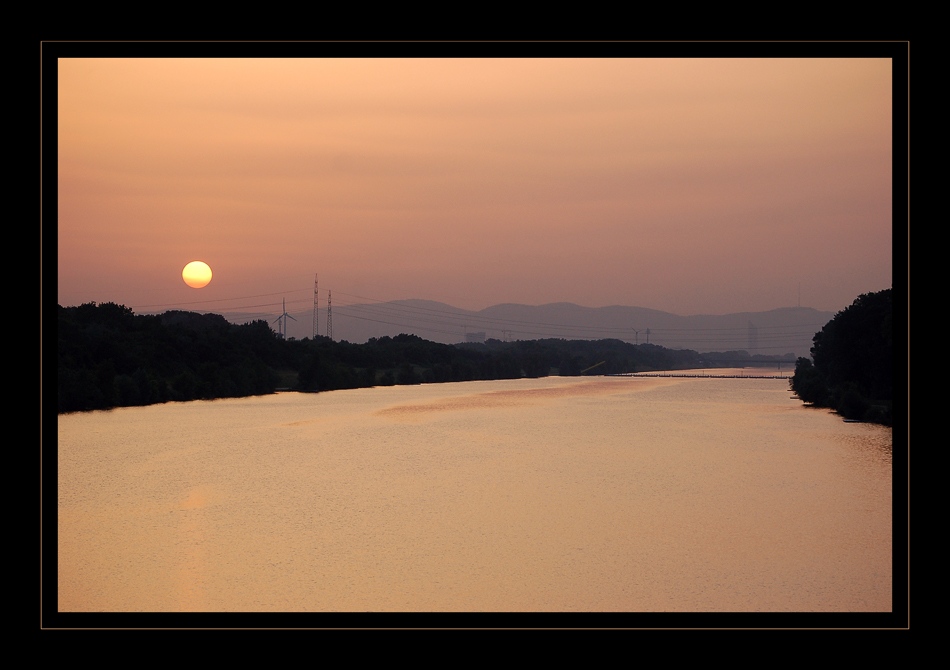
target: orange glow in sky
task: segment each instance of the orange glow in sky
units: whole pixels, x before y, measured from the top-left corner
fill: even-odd
[[[322,291],[380,299],[425,298],[472,310],[500,303],[573,302],[584,306],[631,305],[687,315],[767,310],[797,304],[824,310],[842,310],[859,294],[888,288],[892,280],[892,92],[890,59],[556,59],[175,59],[61,58],[58,67],[58,300],[61,305],[113,301],[143,312],[188,307],[196,294],[178,278],[186,262],[199,257],[215,268],[215,280],[200,292],[219,311],[258,304],[254,297],[290,288],[308,293],[318,272]]]

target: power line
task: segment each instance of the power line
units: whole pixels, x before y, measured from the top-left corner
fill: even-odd
[[[223,298],[198,301],[145,305],[140,305],[128,306],[132,310],[161,307],[174,307],[184,305],[204,304],[240,300],[286,294],[299,292],[304,289],[293,289],[295,290],[284,291],[231,298]]]
[[[580,339],[628,339],[632,331],[636,342],[642,330],[628,326],[594,326],[579,324],[555,323],[485,316],[465,310],[454,311],[379,299],[342,292],[344,296],[365,302],[352,302],[341,307],[345,317],[411,329],[418,329],[421,323],[426,330],[449,335],[458,335],[463,326],[467,325],[491,331],[500,331],[504,340],[514,335],[541,337],[557,337],[558,333]],[[688,345],[694,343],[708,346],[717,342],[734,346],[740,341],[748,342],[748,326],[710,328],[652,328],[647,331],[655,339],[676,346]],[[779,340],[811,336],[825,324],[824,323],[757,327],[757,344],[762,345]],[[287,291],[182,303],[162,304],[135,306],[134,309],[196,305],[205,305],[286,294],[300,293],[308,289],[295,289]],[[313,335],[316,336],[319,293],[318,278],[315,273],[312,302],[313,316]],[[228,311],[266,307],[281,307],[281,303],[270,303],[228,306]],[[328,289],[327,324],[327,336],[332,339],[332,313],[330,293]],[[305,298],[291,301],[291,305],[301,305],[311,302]],[[758,346],[757,349],[782,348],[788,345],[778,345],[774,347]],[[282,311],[287,312],[285,303]]]
[[[353,303],[346,306],[351,308],[395,310],[430,315],[439,315],[456,319],[463,319],[467,322],[479,321],[488,326],[499,324],[507,324],[575,330],[586,330],[595,332],[626,333],[631,330],[629,326],[586,326],[578,324],[551,323],[500,318],[501,317],[480,316],[476,313],[467,312],[463,314],[415,305],[392,304],[396,301],[383,301],[378,299],[344,293],[343,295],[370,301],[377,304]],[[747,325],[742,326],[713,328],[651,328],[652,335],[685,332],[747,332]],[[798,324],[787,326],[761,326],[761,330],[784,328],[809,328],[815,325],[819,328],[825,324]]]
[[[747,344],[747,334],[743,334],[741,329],[736,329],[735,335],[712,338],[708,337],[704,338],[700,337],[672,339],[668,338],[658,338],[664,345],[683,348],[690,344],[703,345],[704,350],[721,343],[723,349],[736,349],[751,350]],[[793,333],[785,336],[777,335],[767,338],[759,338],[759,346],[753,348],[752,351],[782,351],[788,349],[787,340],[796,337]],[[348,308],[342,313],[349,318],[419,331],[419,318],[410,323],[358,315],[351,313]],[[509,341],[509,336],[516,335],[526,339],[542,337],[552,337],[552,333],[540,330],[524,329],[491,328],[488,330],[500,330],[505,341]],[[434,325],[425,325],[423,331],[448,335],[459,335],[459,327],[452,327],[461,325],[430,321],[426,322]],[[588,340],[607,339],[602,336],[593,336],[579,337],[575,335],[570,339],[584,339]],[[783,344],[764,346],[765,341],[782,340]],[[657,341],[656,333],[651,329],[649,334],[654,336],[654,341]],[[799,337],[810,335],[813,331],[798,334]],[[444,328],[450,327],[450,331]]]
[[[344,313],[348,317],[380,322],[398,326],[416,326],[420,323],[438,326],[460,328],[465,325],[496,330],[551,335],[550,330],[576,333],[581,332],[592,338],[611,336],[617,339],[626,339],[632,329],[626,326],[587,326],[579,324],[549,323],[497,318],[455,313],[406,305],[376,305],[353,304],[346,306]],[[748,331],[746,326],[718,328],[652,328],[651,335],[665,339],[673,337],[681,341],[705,341],[716,340],[727,341],[739,338],[747,341]],[[764,340],[811,335],[817,332],[807,325],[794,324],[785,326],[762,326],[759,340]],[[643,331],[633,329],[637,333]]]

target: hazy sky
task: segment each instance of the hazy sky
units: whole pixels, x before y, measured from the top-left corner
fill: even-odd
[[[332,289],[334,304],[421,297],[472,310],[500,303],[573,302],[584,306],[631,305],[687,315],[766,310],[798,304],[821,310],[842,310],[859,294],[888,288],[892,280],[892,108],[890,59],[70,59],[59,60],[58,303],[115,302],[141,312],[180,309],[278,312],[282,296],[294,311],[312,306],[314,273],[319,273],[321,305]],[[180,270],[193,259],[208,262],[215,278],[202,290],[185,286]]]

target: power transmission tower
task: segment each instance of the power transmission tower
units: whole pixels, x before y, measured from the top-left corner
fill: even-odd
[[[330,290],[328,290],[328,304],[327,327],[327,337],[332,340],[332,294]]]
[[[313,304],[313,317],[312,321],[313,331],[312,339],[315,339],[317,332],[317,325],[318,303],[318,275],[315,273],[314,297]]]

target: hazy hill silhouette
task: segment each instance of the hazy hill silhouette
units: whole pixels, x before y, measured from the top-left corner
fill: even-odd
[[[504,340],[528,340],[548,338],[579,339],[617,339],[629,342],[648,343],[675,349],[690,349],[700,352],[744,350],[751,354],[808,356],[814,336],[835,314],[804,307],[790,307],[761,312],[745,312],[722,315],[681,316],[652,309],[623,306],[591,308],[568,303],[553,303],[544,305],[498,304],[479,311],[469,311],[438,302],[423,300],[396,301],[332,306],[333,339],[358,343],[385,336],[393,337],[402,333],[413,334],[429,341],[452,344],[466,341],[466,335]],[[313,310],[290,312],[297,320],[288,323],[288,337],[300,339],[312,337]],[[258,315],[230,313],[225,315],[232,323],[243,323],[262,317]],[[323,304],[317,314],[318,335],[326,335],[326,308]]]

